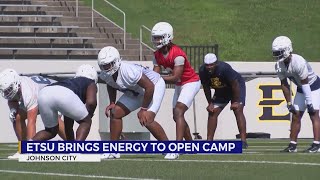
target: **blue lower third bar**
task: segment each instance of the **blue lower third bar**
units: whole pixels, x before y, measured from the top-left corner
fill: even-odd
[[[48,154],[53,153],[79,153],[90,154],[113,153],[128,153],[133,154],[140,153],[138,154],[159,153],[181,153],[190,154],[203,153],[207,154],[218,153],[242,153],[242,141],[21,141],[21,153],[43,154],[44,153]]]

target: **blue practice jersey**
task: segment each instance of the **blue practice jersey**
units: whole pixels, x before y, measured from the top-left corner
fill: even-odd
[[[65,87],[71,90],[80,98],[83,103],[86,103],[86,93],[88,86],[92,84],[93,83],[95,83],[94,80],[88,79],[90,78],[81,77],[77,77],[75,78],[67,79],[62,81],[51,84],[51,86],[57,85]]]

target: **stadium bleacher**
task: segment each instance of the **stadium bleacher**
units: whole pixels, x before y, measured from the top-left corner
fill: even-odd
[[[96,59],[98,51],[104,46],[111,45],[119,49],[124,59],[131,60],[140,60],[139,45],[139,39],[133,39],[129,33],[126,34],[126,48],[124,51],[123,38],[123,30],[104,18],[97,14],[94,15],[95,19],[92,28],[91,12],[91,8],[79,4],[79,15],[77,18],[75,12],[76,1],[72,0],[63,1],[57,0],[29,0],[15,1],[0,1],[0,8],[0,59]],[[152,57],[152,51],[144,49],[142,60],[150,60]]]

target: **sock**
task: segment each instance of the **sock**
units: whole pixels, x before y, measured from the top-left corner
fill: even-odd
[[[291,144],[297,144],[297,142],[295,141],[290,141]]]
[[[314,144],[320,144],[320,141],[313,141]]]

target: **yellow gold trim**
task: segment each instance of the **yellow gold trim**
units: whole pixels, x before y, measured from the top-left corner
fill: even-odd
[[[21,141],[18,141],[18,152],[21,153]]]

